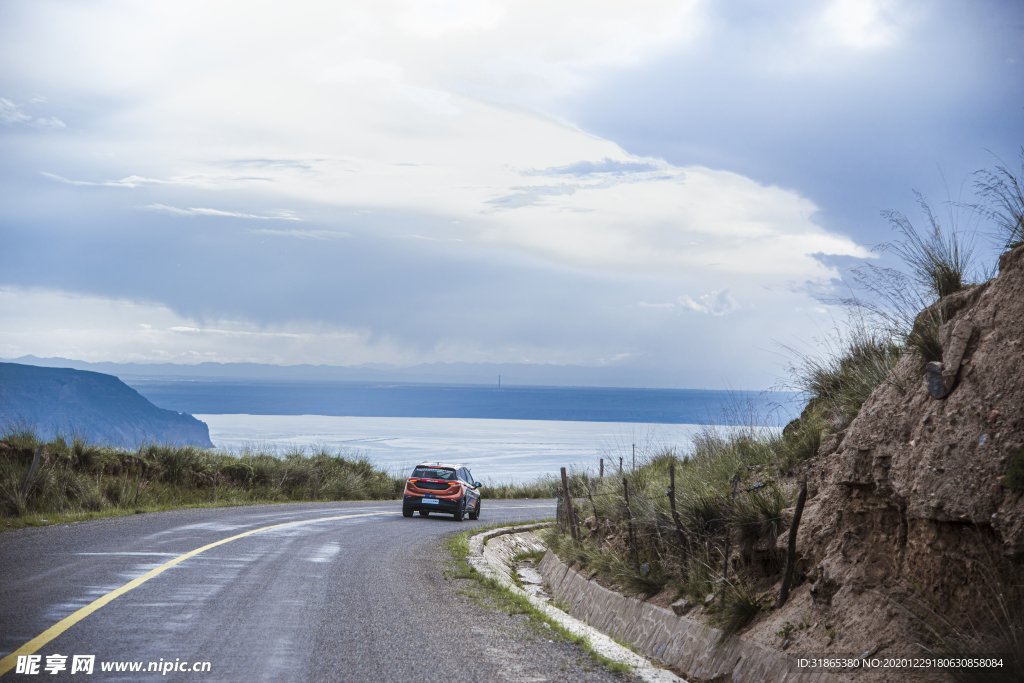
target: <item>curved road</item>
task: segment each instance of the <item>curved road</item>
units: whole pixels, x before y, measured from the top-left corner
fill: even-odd
[[[554,501],[486,501],[481,521],[457,523],[449,516],[402,518],[399,502],[298,504],[183,510],[0,533],[0,657],[8,655],[73,614],[140,577],[145,581],[67,627],[36,651],[42,656],[38,675],[5,673],[3,680],[84,680],[82,672],[71,674],[73,654],[96,655],[92,680],[241,681],[469,681],[613,680],[617,678],[603,669],[592,670],[576,646],[540,638],[522,618],[483,608],[458,593],[462,583],[445,578],[443,536],[488,523],[537,520],[554,516]],[[150,672],[148,665],[164,662],[210,662],[209,672]],[[101,671],[101,662],[142,662],[141,673]],[[52,675],[45,670],[48,655],[68,655],[64,670]],[[184,558],[180,556],[226,539],[233,539]]]

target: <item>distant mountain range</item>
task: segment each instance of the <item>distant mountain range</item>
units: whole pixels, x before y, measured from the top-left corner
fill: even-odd
[[[93,363],[62,358],[41,358],[30,355],[8,360],[19,364],[95,371],[133,379],[180,379],[191,378],[237,380],[330,381],[387,382],[446,384],[497,385],[501,376],[501,385],[658,388],[684,388],[685,379],[673,373],[618,366],[596,367],[568,365],[513,363],[431,363],[405,367],[374,364],[347,366],[313,365],[306,364],[283,366],[253,363],[203,363],[191,365],[170,363]]]
[[[51,438],[57,433],[79,434],[91,441],[118,445],[135,446],[146,442],[190,444],[208,448],[213,447],[206,424],[190,415],[159,408],[116,377],[107,374],[66,368],[53,368],[11,363],[0,363],[0,420],[7,422],[24,422],[33,427],[42,438]]]

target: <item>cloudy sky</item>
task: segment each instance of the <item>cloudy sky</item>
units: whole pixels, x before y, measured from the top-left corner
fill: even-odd
[[[662,369],[675,386],[755,388],[771,385],[780,372],[776,341],[807,340],[828,327],[831,313],[820,301],[850,264],[892,235],[878,211],[898,208],[916,219],[912,189],[922,190],[935,203],[970,199],[973,170],[1016,161],[1024,138],[1024,4],[1016,0],[842,0],[645,2],[456,0],[449,2],[36,2],[0,3],[0,358],[33,355],[116,361],[317,363],[530,362]]]

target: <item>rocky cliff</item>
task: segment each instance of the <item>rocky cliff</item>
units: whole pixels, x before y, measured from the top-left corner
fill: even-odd
[[[114,376],[80,370],[35,367],[11,363],[0,363],[0,421],[12,422],[21,421],[35,427],[40,437],[49,438],[56,433],[76,434],[95,442],[132,446],[147,442],[189,444],[212,448],[207,425],[189,415],[159,408]]]
[[[834,625],[832,637],[812,628],[794,635],[791,652],[864,652],[877,645],[880,651],[913,649],[913,621],[901,606],[924,603],[965,629],[985,626],[990,617],[992,587],[1020,582],[1024,574],[1024,494],[1005,485],[1007,470],[1017,458],[1024,464],[1024,280],[1024,246],[1002,256],[998,278],[943,299],[946,321],[937,331],[943,358],[923,368],[921,358],[906,352],[889,381],[877,387],[848,428],[828,440],[805,467],[810,495],[799,530],[797,547],[808,579],[795,590],[787,606],[753,629],[755,638],[779,647],[775,631],[804,618]]]

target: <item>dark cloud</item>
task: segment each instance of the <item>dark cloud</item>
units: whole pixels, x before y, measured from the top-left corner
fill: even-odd
[[[1005,159],[1015,159],[1024,137],[1024,2],[996,0],[965,3],[947,0],[898,4],[909,18],[893,46],[821,56],[811,47],[802,48],[794,27],[824,4],[807,2],[765,9],[762,3],[744,2],[716,6],[705,36],[661,62],[619,72],[568,105],[562,115],[594,134],[616,141],[632,154],[660,157],[678,166],[700,165],[733,171],[762,182],[795,189],[822,208],[816,220],[867,245],[888,240],[888,230],[878,211],[890,207],[916,214],[911,188],[921,188],[935,203],[970,195],[971,172],[996,164],[993,153]]]

